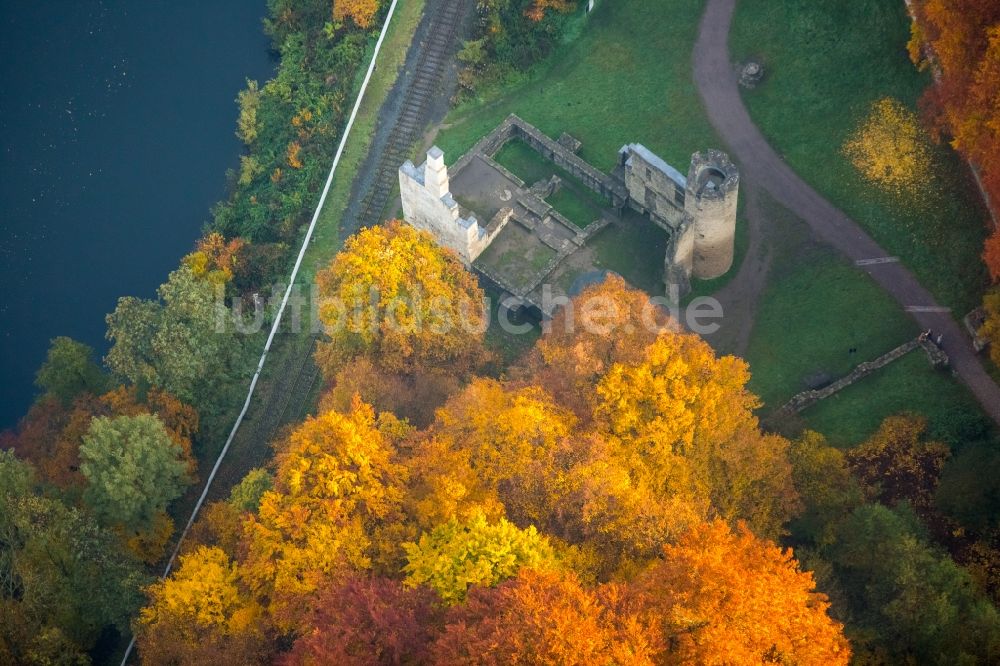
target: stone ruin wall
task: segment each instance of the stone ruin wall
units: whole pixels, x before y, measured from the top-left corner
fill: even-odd
[[[621,157],[623,161],[625,183],[628,191],[630,207],[642,214],[647,214],[662,227],[667,227],[671,230],[676,230],[684,224],[685,182],[680,174],[676,173],[677,181],[664,170],[665,163],[646,158],[647,150],[635,143],[622,148]]]
[[[477,155],[482,155],[492,158],[505,144],[515,139],[521,140],[543,157],[574,176],[584,185],[608,201],[613,208],[622,208],[627,202],[628,194],[620,184],[611,177],[592,166],[564,145],[554,140],[515,114],[511,114],[496,128],[483,138],[465,155],[456,162],[453,168],[456,172],[462,168]]]
[[[498,216],[484,229],[473,214],[463,219],[459,206],[450,193],[448,172],[443,153],[435,146],[427,154],[427,161],[418,167],[408,160],[399,169],[399,183],[404,219],[410,224],[433,235],[438,243],[455,251],[468,267],[487,248],[509,219],[509,215],[505,217]]]

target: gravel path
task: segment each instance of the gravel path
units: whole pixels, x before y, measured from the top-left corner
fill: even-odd
[[[816,192],[779,157],[750,118],[740,96],[735,69],[729,58],[728,37],[736,0],[708,0],[693,55],[694,78],[711,122],[742,169],[755,184],[765,189],[779,202],[807,223],[818,238],[826,242],[855,262],[886,257],[887,253],[856,223]],[[950,358],[952,369],[971,390],[986,412],[995,422],[1000,423],[1000,389],[983,368],[967,336],[948,311],[938,305],[930,294],[902,264],[897,262],[859,266],[902,305],[922,327],[943,335],[943,346]]]

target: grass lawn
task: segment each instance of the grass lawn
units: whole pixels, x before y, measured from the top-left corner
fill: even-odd
[[[563,187],[545,199],[559,213],[579,228],[584,229],[592,223],[601,218],[601,209],[587,202],[585,195],[578,189],[564,182]]]
[[[753,375],[749,387],[765,401],[762,416],[783,405],[791,396],[818,383],[826,383],[847,374],[857,364],[879,356],[918,334],[917,325],[868,277],[825,246],[814,242],[803,223],[764,195],[761,206],[774,222],[773,241],[775,254],[768,286],[763,294],[746,357]],[[851,446],[865,439],[888,416],[908,409],[927,415],[933,435],[957,444],[969,424],[985,418],[965,387],[946,372],[933,370],[922,352],[915,352],[801,413],[786,434],[794,435],[799,426],[823,432],[836,446]]]
[[[929,435],[959,449],[966,441],[966,434],[992,430],[992,425],[967,390],[947,373],[931,368],[924,353],[916,351],[880,370],[856,384],[805,410],[800,416],[807,427],[827,435],[834,446],[849,446],[865,439],[875,430],[885,415],[909,411],[926,415],[929,420]],[[872,403],[880,407],[876,410],[871,408]]]
[[[513,111],[553,138],[565,130],[583,142],[580,157],[608,172],[616,163],[618,149],[627,142],[640,142],[686,173],[693,151],[720,145],[703,112],[691,75],[690,57],[703,4],[700,0],[618,0],[598,4],[579,37],[523,77],[521,83],[484,91],[479,97],[463,103],[449,114],[436,141],[452,163]]]
[[[610,225],[598,233],[590,242],[595,254],[599,267],[611,270],[621,275],[627,282],[653,296],[662,296],[664,292],[663,272],[667,238],[666,233],[646,218],[630,210],[626,209],[620,222]]]
[[[545,199],[553,208],[578,227],[585,228],[591,223],[600,218],[602,209],[607,208],[609,204],[572,175],[545,158],[522,141],[514,140],[507,143],[495,156],[495,160],[517,176],[529,186],[540,180],[548,180],[552,175],[556,175],[563,181],[560,189]]]
[[[845,140],[868,114],[872,103],[884,97],[893,97],[912,109],[931,78],[925,73],[918,73],[908,59],[905,46],[909,36],[909,21],[902,1],[856,0],[849,2],[817,2],[813,0],[740,0],[730,36],[733,59],[761,58],[767,77],[758,88],[743,93],[751,115],[774,146],[803,178],[866,228],[887,251],[902,258],[940,302],[954,308],[959,317],[978,304],[986,279],[980,256],[987,215],[963,163],[950,149],[933,149],[933,181],[927,185],[924,199],[887,195],[866,184],[841,151]]]
[[[517,176],[529,186],[540,180],[549,178],[555,171],[555,165],[544,158],[521,140],[515,139],[505,144],[494,156],[495,161]]]

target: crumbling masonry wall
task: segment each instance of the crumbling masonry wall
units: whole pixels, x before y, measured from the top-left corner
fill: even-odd
[[[505,144],[514,139],[522,140],[542,156],[572,175],[584,185],[608,201],[612,208],[620,208],[627,204],[628,194],[624,187],[613,178],[599,170],[578,156],[565,145],[549,137],[532,125],[515,114],[511,114],[496,128],[483,138],[452,167],[456,172],[462,168],[477,155],[494,156]]]
[[[471,266],[472,262],[485,250],[507,222],[510,216],[496,216],[487,227],[481,226],[473,213],[463,219],[459,206],[450,193],[448,170],[444,162],[444,153],[435,146],[428,151],[426,161],[418,167],[408,160],[399,168],[399,181],[404,220],[415,227],[431,233],[440,244],[455,251],[467,266]]]

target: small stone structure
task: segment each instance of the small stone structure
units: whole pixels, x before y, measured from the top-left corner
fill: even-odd
[[[513,113],[453,165],[450,175],[441,150],[434,146],[420,167],[407,160],[398,170],[404,220],[432,234],[440,244],[454,250],[465,263],[511,294],[547,314],[537,298],[541,283],[555,271],[557,267],[628,207],[646,216],[669,235],[664,276],[668,295],[677,299],[690,291],[690,278],[711,279],[726,273],[732,265],[740,173],[724,153],[713,150],[693,154],[687,177],[640,144],[629,144],[620,148],[618,165],[612,174],[603,173],[576,155],[582,144],[565,132],[555,141]],[[566,219],[545,200],[566,183],[556,175],[529,186],[492,158],[509,140],[520,140],[546,160],[571,175],[572,181],[596,194],[608,207],[595,213],[593,222],[581,228]],[[491,220],[485,227],[478,222],[477,213]]]
[[[740,74],[739,83],[746,88],[751,89],[757,86],[763,78],[764,74],[764,69],[762,64],[752,60],[745,63],[740,70]]]
[[[981,352],[989,346],[989,340],[980,333],[987,319],[986,313],[984,308],[980,306],[969,313],[963,318],[963,323],[972,340],[973,346],[977,353]]]

